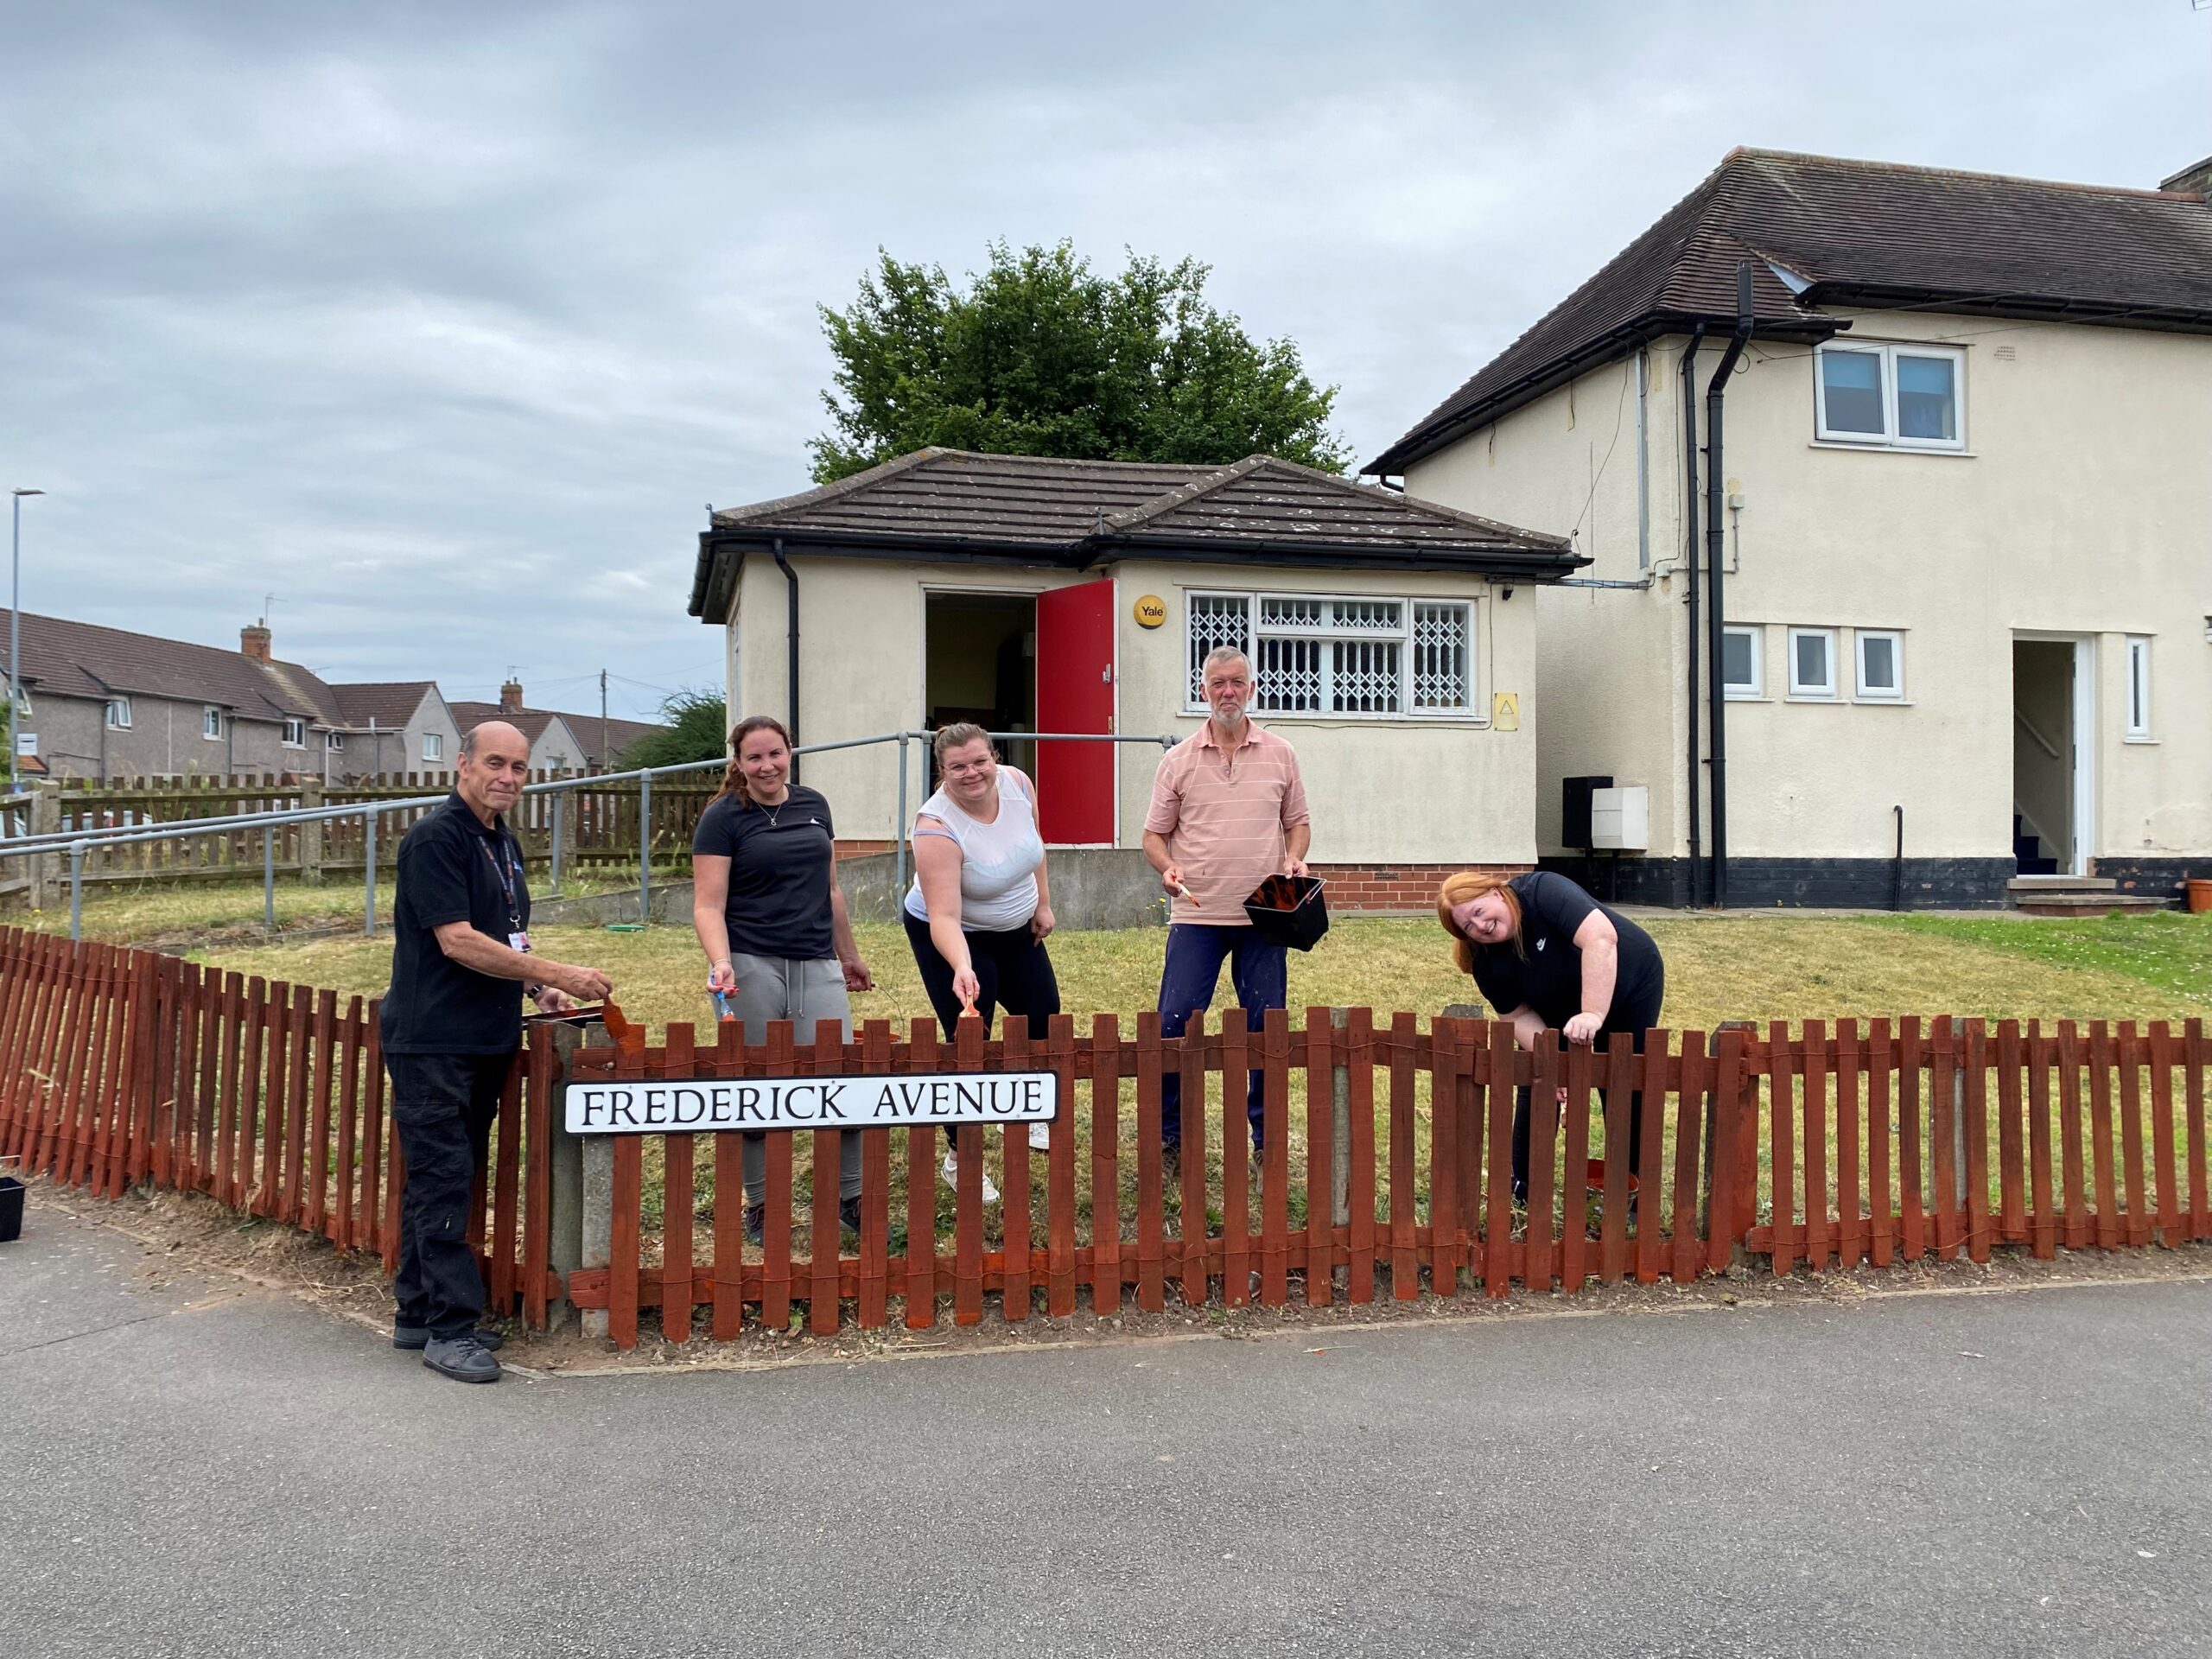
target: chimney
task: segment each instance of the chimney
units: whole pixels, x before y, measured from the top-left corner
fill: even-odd
[[[271,632],[264,624],[257,622],[241,628],[241,652],[251,659],[265,665],[271,662]]]
[[[2203,194],[2209,205],[2212,205],[2212,156],[2209,156],[2164,180],[2159,186],[2160,191],[2171,193],[2192,192]]]
[[[512,678],[502,684],[499,694],[499,709],[503,715],[520,713],[524,707],[524,693],[522,684]]]

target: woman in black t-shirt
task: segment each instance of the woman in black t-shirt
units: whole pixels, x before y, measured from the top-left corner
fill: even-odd
[[[1646,1032],[1658,1024],[1664,992],[1664,964],[1655,942],[1637,924],[1600,904],[1570,879],[1543,870],[1507,879],[1466,870],[1447,878],[1439,893],[1438,912],[1460,969],[1470,973],[1499,1017],[1513,1024],[1519,1046],[1533,1051],[1548,1030],[1558,1030],[1570,1045],[1595,1046],[1616,1033],[1629,1033],[1637,1053],[1643,1050]],[[1516,1197],[1526,1197],[1530,1121],[1529,1091],[1519,1090],[1511,1144]],[[1640,1091],[1630,1095],[1630,1168],[1637,1169],[1642,1103]]]
[[[849,991],[874,989],[873,978],[857,948],[836,877],[834,828],[828,802],[817,791],[789,782],[792,748],[787,730],[773,717],[756,715],[740,721],[730,734],[731,756],[722,788],[700,817],[694,841],[694,926],[709,962],[709,990],[730,1004],[749,1044],[762,1043],[770,1020],[791,1019],[799,1043],[812,1041],[818,1021],[832,1021],[850,1039]],[[747,1236],[760,1243],[765,1207],[765,1136],[757,1131],[743,1135],[741,1153]],[[849,1132],[840,1137],[839,1213],[846,1228],[858,1231],[861,1137]]]

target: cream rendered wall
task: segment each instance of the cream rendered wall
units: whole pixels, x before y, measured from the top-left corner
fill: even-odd
[[[1745,498],[1726,588],[1729,620],[1765,624],[1765,699],[1729,704],[1730,850],[1743,856],[1885,856],[1891,848],[1891,805],[1904,805],[1910,856],[2008,855],[2012,795],[2012,642],[2016,632],[2094,636],[2096,698],[2088,734],[2095,803],[2088,839],[2094,855],[2170,856],[2212,850],[2212,646],[2204,640],[2212,575],[2212,338],[1920,313],[1859,315],[1847,339],[1954,343],[1965,350],[1966,454],[1885,452],[1815,443],[1811,347],[1758,343],[1728,389],[1724,478]],[[1666,662],[1667,751],[1645,766],[1680,783],[1680,584],[1662,581],[1616,612],[1570,590],[1542,618],[1546,662],[1597,648],[1617,660],[1611,672],[1543,680],[1547,776],[1579,770],[1608,753],[1647,753],[1659,722],[1637,706],[1645,664]],[[1495,465],[1479,432],[1408,474],[1414,493],[1539,528],[1567,527],[1545,515],[1588,491],[1587,440],[1564,431],[1556,394],[1500,423]],[[1657,509],[1679,497],[1678,340],[1653,352],[1674,398],[1652,397],[1653,556],[1680,547],[1680,517]],[[1791,624],[1838,627],[1842,700],[1821,705],[1788,699],[1783,638]],[[1850,681],[1853,627],[1905,629],[1904,704],[1855,703]],[[2124,742],[2124,639],[2152,637],[2153,742]],[[1655,852],[1682,851],[1678,817],[1662,818],[1654,788]],[[1618,459],[1599,479],[1598,501],[1618,505]],[[1700,388],[1719,354],[1709,344],[1700,356]],[[1596,575],[1628,575],[1603,554]]]
[[[1682,540],[1679,351],[1655,346],[1649,354],[1642,412],[1649,522],[1643,542],[1656,579],[1648,589],[1545,588],[1515,595],[1535,600],[1534,696],[1523,702],[1522,725],[1538,738],[1533,803],[1538,843],[1545,853],[1560,851],[1560,779],[1596,773],[1650,788],[1653,851],[1679,850],[1686,833],[1682,712],[1686,620],[1680,569]],[[1407,470],[1408,493],[1534,531],[1573,535],[1578,551],[1594,561],[1578,579],[1634,582],[1645,573],[1639,563],[1637,462],[1640,414],[1634,356],[1592,372]]]
[[[1035,594],[1081,579],[1068,571],[980,565],[935,565],[787,554],[800,582],[801,744],[833,741],[921,728],[925,592],[934,589]],[[785,579],[771,558],[747,556],[728,632],[731,720],[762,712],[783,718],[788,714]],[[898,747],[886,744],[804,758],[803,780],[830,798],[841,839],[890,840],[898,826]],[[919,806],[925,772],[918,744],[909,744],[906,760],[908,814]]]
[[[1534,861],[1534,739],[1528,719],[1536,613],[1526,586],[1508,603],[1480,580],[1446,575],[1316,571],[1127,562],[1109,575],[793,556],[801,583],[801,741],[817,743],[920,726],[925,593],[932,588],[1035,593],[1078,582],[1116,579],[1117,729],[1127,734],[1188,735],[1201,719],[1183,710],[1184,589],[1193,587],[1477,600],[1477,702],[1484,721],[1325,721],[1273,717],[1265,722],[1298,747],[1315,815],[1314,859],[1323,861]],[[747,558],[728,631],[733,715],[786,712],[785,582],[771,560]],[[898,817],[896,751],[886,746],[806,757],[804,779],[829,796],[844,839],[889,839]],[[1137,846],[1160,752],[1147,746],[1116,746],[1119,843]],[[1517,691],[1523,709],[1517,733],[1491,731],[1487,719],[1493,690]],[[1152,631],[1135,623],[1133,604],[1145,592],[1166,601],[1167,623]],[[909,750],[907,812],[919,807],[923,774],[918,744]]]
[[[1325,863],[1534,862],[1535,745],[1529,719],[1536,613],[1525,583],[1509,602],[1479,577],[1418,572],[1367,573],[1128,561],[1115,569],[1119,730],[1189,735],[1204,718],[1185,710],[1187,588],[1383,595],[1475,601],[1475,702],[1480,720],[1388,720],[1259,715],[1262,723],[1295,746],[1313,816],[1313,861]],[[1154,752],[1132,746],[1121,752],[1119,788],[1121,840],[1137,845],[1158,760]],[[1516,692],[1521,702],[1519,730],[1494,730],[1488,721],[1495,692]],[[1135,601],[1148,593],[1166,601],[1167,620],[1157,629],[1142,629],[1134,620]]]

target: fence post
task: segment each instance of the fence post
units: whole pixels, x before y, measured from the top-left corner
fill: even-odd
[[[60,830],[60,784],[49,781],[33,785],[28,833],[32,836],[54,833]],[[42,910],[50,896],[49,889],[53,880],[52,855],[34,853],[24,861],[29,868],[28,902],[34,910]]]
[[[550,819],[550,897],[560,896],[563,871],[563,839],[564,825],[564,804],[568,791],[554,791],[551,796]]]
[[[894,893],[903,895],[907,885],[907,778],[908,774],[907,735],[902,731],[897,736],[897,760],[898,768],[896,817],[894,823],[895,872]]]
[[[565,1287],[569,1274],[587,1265],[607,1266],[611,1229],[611,1147],[608,1136],[576,1136],[567,1131],[565,1102],[572,1056],[585,1043],[603,1044],[610,1040],[602,1022],[594,1019],[583,1026],[556,1025],[551,1028],[556,1077],[549,1116],[551,1130],[550,1147],[544,1149],[550,1163],[548,1265]],[[610,1154],[595,1190],[597,1203],[594,1210],[585,1173],[593,1148],[609,1145]],[[547,1329],[558,1329],[569,1305],[563,1300],[548,1299]],[[588,1235],[596,1236],[597,1259],[588,1259]],[[598,1336],[605,1337],[606,1311],[597,1311]],[[583,1314],[588,1333],[594,1314]],[[588,1225],[587,1217],[595,1217],[595,1225]]]
[[[376,875],[377,856],[376,835],[377,815],[372,804],[364,812],[365,887],[364,893],[365,935],[372,936],[376,930]]]
[[[303,885],[315,887],[322,884],[323,826],[321,820],[300,823],[299,877]],[[303,779],[299,786],[302,809],[321,807],[323,804],[323,789],[320,779]]]
[[[648,770],[641,773],[639,785],[639,924],[650,924],[650,880],[652,772]]]
[[[1351,1139],[1350,1068],[1344,1040],[1334,1034],[1348,1029],[1349,1007],[1335,1007],[1328,1010],[1332,1033],[1332,1226],[1350,1226]]]
[[[264,826],[264,928],[273,932],[276,926],[274,899],[274,842],[276,830],[274,826]]]
[[[73,941],[82,940],[81,912],[81,899],[83,866],[87,844],[80,840],[71,843],[69,849],[70,872],[70,936]]]

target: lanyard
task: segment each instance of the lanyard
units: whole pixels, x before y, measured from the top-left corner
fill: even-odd
[[[515,882],[520,874],[519,868],[513,868],[513,853],[511,844],[501,836],[501,849],[507,861],[504,865],[499,857],[495,856],[488,842],[480,842],[485,855],[491,865],[499,881],[508,908],[511,929],[518,931],[522,927]]]

